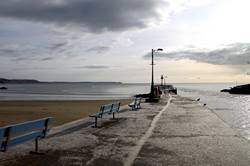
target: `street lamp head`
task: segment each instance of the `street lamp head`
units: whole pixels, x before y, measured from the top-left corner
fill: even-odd
[[[158,48],[157,51],[163,51],[163,49],[162,48]]]

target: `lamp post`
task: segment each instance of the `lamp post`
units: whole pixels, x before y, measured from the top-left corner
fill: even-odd
[[[163,83],[163,79],[164,79],[163,75],[161,75],[161,86],[162,88],[164,84]],[[165,83],[165,80],[164,81]]]
[[[159,51],[163,51],[163,49],[159,48],[156,50],[152,49],[152,64],[151,62],[152,68],[152,73],[151,86],[150,97],[151,99],[155,98],[154,91],[154,64],[155,66],[154,61],[154,53]]]

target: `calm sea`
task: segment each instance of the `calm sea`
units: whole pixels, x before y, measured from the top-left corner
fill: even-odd
[[[176,84],[176,87],[178,87],[178,91],[180,95],[192,98],[192,99],[196,99],[201,98],[200,102],[202,103],[206,103],[208,107],[212,109],[217,115],[232,127],[239,131],[240,134],[247,139],[250,140],[250,95],[234,95],[227,93],[223,93],[219,90],[235,86],[235,84],[223,83],[219,83],[221,84]]]
[[[4,86],[8,87],[8,90],[0,90],[0,100],[90,100],[113,99],[121,99],[128,98],[136,94],[149,92],[150,88],[150,84],[127,84],[93,83],[45,83],[41,84],[5,84],[0,86]],[[222,84],[174,84],[178,89],[178,94],[194,99],[201,98],[200,103],[206,103],[208,107],[212,109],[218,116],[226,122],[232,127],[236,129],[246,138],[250,140],[250,95],[233,95],[226,93],[221,93],[220,90],[222,89],[231,87],[236,85],[232,84],[220,83]]]
[[[146,84],[130,84],[108,83],[40,83],[36,84],[0,84],[0,88],[2,86],[8,87],[8,90],[0,90],[0,100],[92,100],[113,99],[121,99],[128,98],[136,94],[140,93],[144,93],[149,91],[149,86]]]

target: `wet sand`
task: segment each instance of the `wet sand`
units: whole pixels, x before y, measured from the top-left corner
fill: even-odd
[[[69,122],[86,117],[98,111],[99,111],[100,105],[105,104],[111,103],[113,100],[88,100],[84,101],[0,101],[0,126],[27,121],[50,116],[54,117],[52,125],[57,126]],[[131,99],[125,99],[119,100],[123,106],[131,102]]]

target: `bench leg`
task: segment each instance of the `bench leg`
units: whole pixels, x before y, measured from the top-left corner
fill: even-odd
[[[10,128],[11,127],[7,128],[6,133],[7,136],[6,141],[3,142],[2,145],[0,143],[1,149],[3,148],[2,152],[6,152],[8,148],[8,144],[10,139]]]
[[[1,150],[2,148],[1,152],[6,152],[7,150],[7,142],[3,142],[1,146],[0,144],[1,147],[2,145]]]
[[[94,128],[99,128],[97,124],[97,121],[98,117],[95,117],[95,121],[93,126],[90,126]]]
[[[38,138],[36,138],[35,143],[35,152],[38,153]]]
[[[115,112],[113,112],[113,119],[115,119]]]
[[[43,155],[45,154],[40,152],[39,153],[38,140],[40,138],[36,138],[35,141],[35,151],[30,151],[30,154]]]
[[[95,128],[97,128],[97,117],[95,117]]]

